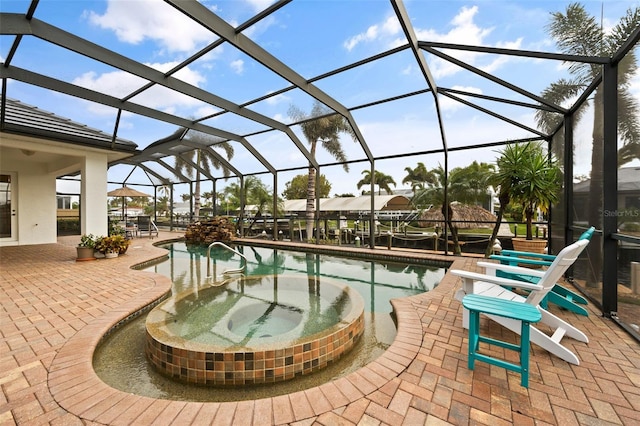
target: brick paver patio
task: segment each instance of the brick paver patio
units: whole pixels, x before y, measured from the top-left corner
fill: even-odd
[[[199,403],[159,400],[133,395],[110,388],[94,374],[91,364],[92,354],[102,335],[119,321],[170,290],[168,277],[131,270],[129,266],[164,255],[164,250],[153,247],[149,239],[139,238],[120,259],[75,262],[75,244],[79,237],[67,237],[54,244],[0,248],[1,341],[0,346],[0,424],[38,425],[43,424],[174,424],[178,425],[199,424],[391,425],[488,424],[493,426],[538,424],[577,425],[640,424],[640,344],[590,306],[589,318],[565,312],[556,312],[589,335],[589,344],[564,340],[581,360],[580,366],[570,365],[533,345],[529,389],[521,387],[519,375],[480,362],[472,372],[467,369],[467,332],[461,327],[462,307],[452,296],[461,283],[448,274],[434,291],[394,302],[399,325],[397,340],[381,358],[345,378],[297,393],[253,401],[218,403]],[[515,342],[515,335],[484,319],[482,333]],[[455,257],[455,268],[473,269],[476,259]],[[174,238],[181,235],[161,232],[160,239]]]

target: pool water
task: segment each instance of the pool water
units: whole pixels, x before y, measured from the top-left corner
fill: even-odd
[[[301,310],[294,307],[289,308],[276,305],[272,307],[263,302],[246,306],[237,310],[227,324],[227,329],[237,336],[243,338],[260,339],[264,339],[282,335],[294,329],[302,322],[303,314]],[[268,316],[262,314],[271,308]]]
[[[211,388],[180,383],[160,375],[148,363],[144,354],[145,314],[109,334],[94,356],[94,367],[98,375],[109,385],[126,392],[157,398],[196,401],[235,401],[268,397],[290,393],[322,384],[346,375],[373,361],[389,347],[395,338],[396,330],[390,299],[414,295],[433,289],[447,272],[444,267],[345,258],[331,255],[301,252],[251,246],[235,247],[247,258],[245,275],[272,276],[275,281],[281,276],[297,276],[306,278],[303,283],[311,289],[311,293],[322,293],[321,284],[323,278],[345,284],[358,292],[364,301],[365,330],[363,336],[349,353],[323,370],[285,382],[241,388]],[[187,246],[183,242],[162,246],[170,252],[170,259],[144,269],[168,276],[173,281],[172,294],[188,291],[197,295],[200,289],[211,285],[212,279],[207,277],[206,247]],[[222,271],[238,268],[241,264],[239,256],[221,248],[213,248],[211,252],[214,280],[222,279]],[[239,335],[245,332],[235,327],[260,327],[248,317],[246,321],[234,324],[227,321],[225,325],[230,331],[238,330]],[[295,323],[295,313],[280,313]],[[259,328],[267,333],[268,328]]]

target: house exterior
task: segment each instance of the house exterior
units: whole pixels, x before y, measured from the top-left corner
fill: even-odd
[[[640,217],[637,217],[637,213],[640,209],[640,166],[621,167],[617,172],[618,176],[617,182],[618,196],[618,210],[609,214],[618,216],[619,222],[640,222]],[[573,188],[574,192],[574,220],[577,222],[586,222],[589,205],[590,183],[590,178],[581,182],[574,184]]]
[[[56,177],[78,173],[81,181],[80,207],[81,233],[106,234],[108,229],[107,200],[107,171],[109,163],[128,157],[136,153],[137,144],[121,139],[112,140],[111,135],[13,99],[3,98],[2,106],[3,112],[0,127],[0,246],[9,245],[43,244],[56,242],[56,218],[58,203],[56,195]]]

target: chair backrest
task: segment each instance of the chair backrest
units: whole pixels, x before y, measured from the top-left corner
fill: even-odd
[[[555,285],[559,281],[566,271],[577,259],[589,242],[589,239],[581,239],[562,249],[558,254],[555,259],[545,272],[545,273],[538,283],[542,290],[536,291],[532,291],[527,298],[526,303],[537,306],[547,294]]]
[[[595,227],[592,226],[584,232],[581,235],[578,240],[582,240],[585,239],[590,241],[595,231]]]
[[[139,216],[137,217],[138,221],[138,229],[141,231],[147,231],[149,230],[151,225],[150,224],[151,221],[150,216]]]

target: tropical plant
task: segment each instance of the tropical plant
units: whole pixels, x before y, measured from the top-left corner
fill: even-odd
[[[165,196],[161,196],[156,199],[156,212],[165,216],[165,217],[168,216],[169,212],[169,197]],[[150,211],[149,216],[151,213]]]
[[[458,172],[458,176],[452,183],[452,191],[458,198],[455,200],[466,204],[485,205],[489,197],[490,180],[495,172],[495,165],[481,162],[473,161],[470,165],[462,168]]]
[[[308,175],[297,175],[289,182],[285,183],[285,189],[282,194],[284,198],[289,200],[306,198],[308,187]],[[321,174],[320,177],[320,186],[319,193],[316,194],[317,197],[324,198],[328,197],[331,189],[331,185],[325,175]]]
[[[111,235],[120,235],[125,236],[126,234],[126,229],[122,226],[120,225],[118,220],[110,220],[109,223],[109,230],[108,234]]]
[[[455,195],[445,189],[448,185],[451,189],[452,178],[455,179],[458,173],[458,169],[451,170],[448,180],[444,169],[439,165],[438,167],[428,171],[429,177],[424,188],[416,190],[411,200],[413,204],[417,206],[436,205],[440,205],[442,214],[446,218],[445,222],[451,233],[453,246],[454,255],[461,255],[461,251],[459,242],[457,225],[451,221],[453,213],[451,202],[455,200]],[[447,196],[445,201],[445,191]]]
[[[413,169],[408,166],[404,169],[408,174],[402,179],[402,184],[410,184],[411,188],[414,193],[420,190],[424,190],[428,183],[433,183],[434,179],[434,175],[428,171],[426,167],[423,162],[418,162],[417,166]]]
[[[224,197],[234,210],[240,208],[241,193],[244,195],[245,205],[253,205],[257,208],[253,220],[249,226],[249,231],[257,219],[268,213],[275,217],[278,215],[279,211],[273,212],[273,191],[268,187],[258,178],[254,176],[247,176],[244,180],[244,184],[242,189],[238,183],[232,183],[226,187],[223,192]],[[278,210],[282,208],[280,200],[278,200]]]
[[[105,254],[109,252],[113,253],[124,254],[131,242],[131,240],[127,240],[123,235],[111,235],[113,236],[102,237],[97,240],[95,247],[96,250],[103,254]]]
[[[640,7],[629,8],[624,16],[610,31],[604,31],[597,18],[589,15],[580,3],[571,3],[564,14],[560,12],[553,13],[547,29],[561,51],[567,54],[590,56],[611,56],[618,51],[640,25]],[[618,133],[623,145],[618,152],[618,164],[622,165],[635,159],[640,159],[640,111],[637,99],[630,92],[632,80],[637,70],[636,55],[632,49],[618,65],[618,84],[617,88],[618,106]],[[569,71],[573,78],[560,80],[553,83],[542,92],[542,97],[559,106],[578,95],[596,79],[602,72],[601,66],[583,62],[571,63]],[[599,167],[593,167],[600,163],[602,156],[602,148],[604,141],[603,88],[601,84],[596,88],[593,98],[594,115],[591,183],[594,182],[594,173],[598,172]],[[535,114],[538,125],[548,133],[557,129],[564,117],[562,115],[545,110],[540,110]],[[590,103],[586,101],[577,112],[574,118],[576,122],[582,118]]]
[[[494,228],[494,234],[502,219],[502,212],[510,202],[520,205],[526,220],[526,237],[528,241],[533,238],[532,227],[533,214],[539,209],[545,214],[552,204],[557,202],[561,186],[560,177],[560,170],[554,155],[547,154],[539,142],[518,143],[508,144],[499,152],[500,156],[497,160],[498,171],[491,180],[498,189],[498,196],[500,200],[501,207],[496,224]]]
[[[95,248],[96,243],[98,239],[99,238],[92,234],[82,234],[80,242],[77,247]]]
[[[588,14],[583,5],[575,2],[567,6],[565,13],[559,12],[553,13],[547,29],[562,53],[585,56],[611,56],[621,48],[640,25],[640,7],[630,7],[624,16],[610,29],[605,31],[597,18]],[[618,129],[618,138],[624,144],[618,151],[618,165],[624,164],[635,158],[640,158],[640,112],[637,101],[630,92],[631,81],[637,71],[636,54],[631,49],[617,66],[618,83],[617,87]],[[603,86],[599,85],[592,96],[593,118],[590,194],[588,212],[588,222],[593,225],[600,224],[601,218],[603,169],[601,168],[604,142]],[[558,105],[580,94],[603,71],[600,65],[584,62],[573,62],[569,68],[572,78],[560,80],[552,84],[542,92],[542,97]],[[539,126],[547,132],[555,131],[562,119],[562,115],[540,110],[536,115]],[[592,265],[600,267],[600,249],[596,244],[588,247]],[[586,101],[574,116],[574,122],[578,122],[586,111],[590,103]],[[597,279],[597,272],[589,280]]]
[[[356,135],[346,119],[342,116],[323,106],[320,102],[316,101],[313,106],[311,113],[308,115],[294,105],[290,107],[289,114],[292,119],[301,122],[300,126],[305,137],[310,146],[310,155],[312,159],[316,158],[317,145],[318,143],[333,157],[342,164],[343,169],[348,173],[349,169],[346,156],[342,148],[339,137],[341,133],[347,133],[356,141]],[[310,165],[308,171],[308,176],[306,212],[306,233],[308,241],[312,236],[315,216],[316,184],[316,168]]]
[[[191,175],[195,174],[194,203],[194,216],[199,217],[201,203],[200,200],[201,169],[211,174],[212,169],[221,169],[225,177],[230,176],[230,171],[224,164],[217,155],[213,154],[210,150],[218,149],[223,151],[227,160],[233,159],[234,151],[233,146],[228,142],[202,132],[191,130],[186,133],[185,140],[204,147],[184,153],[184,157],[176,156],[176,162],[175,167],[178,172],[185,172]],[[185,129],[181,128],[175,133],[184,134]]]
[[[375,185],[378,186],[378,195],[381,195],[381,191],[384,190],[388,194],[392,194],[392,191],[389,185],[397,186],[392,176],[388,175],[376,170],[373,175],[375,179]],[[362,186],[369,185],[371,186],[371,190],[373,191],[373,188],[371,176],[371,170],[366,169],[361,172],[365,176],[357,183],[357,187],[359,190]]]
[[[213,192],[211,191],[207,191],[202,194],[202,199],[203,197],[205,201],[206,202],[202,205],[210,207],[211,205],[210,201],[214,200],[213,199]]]

